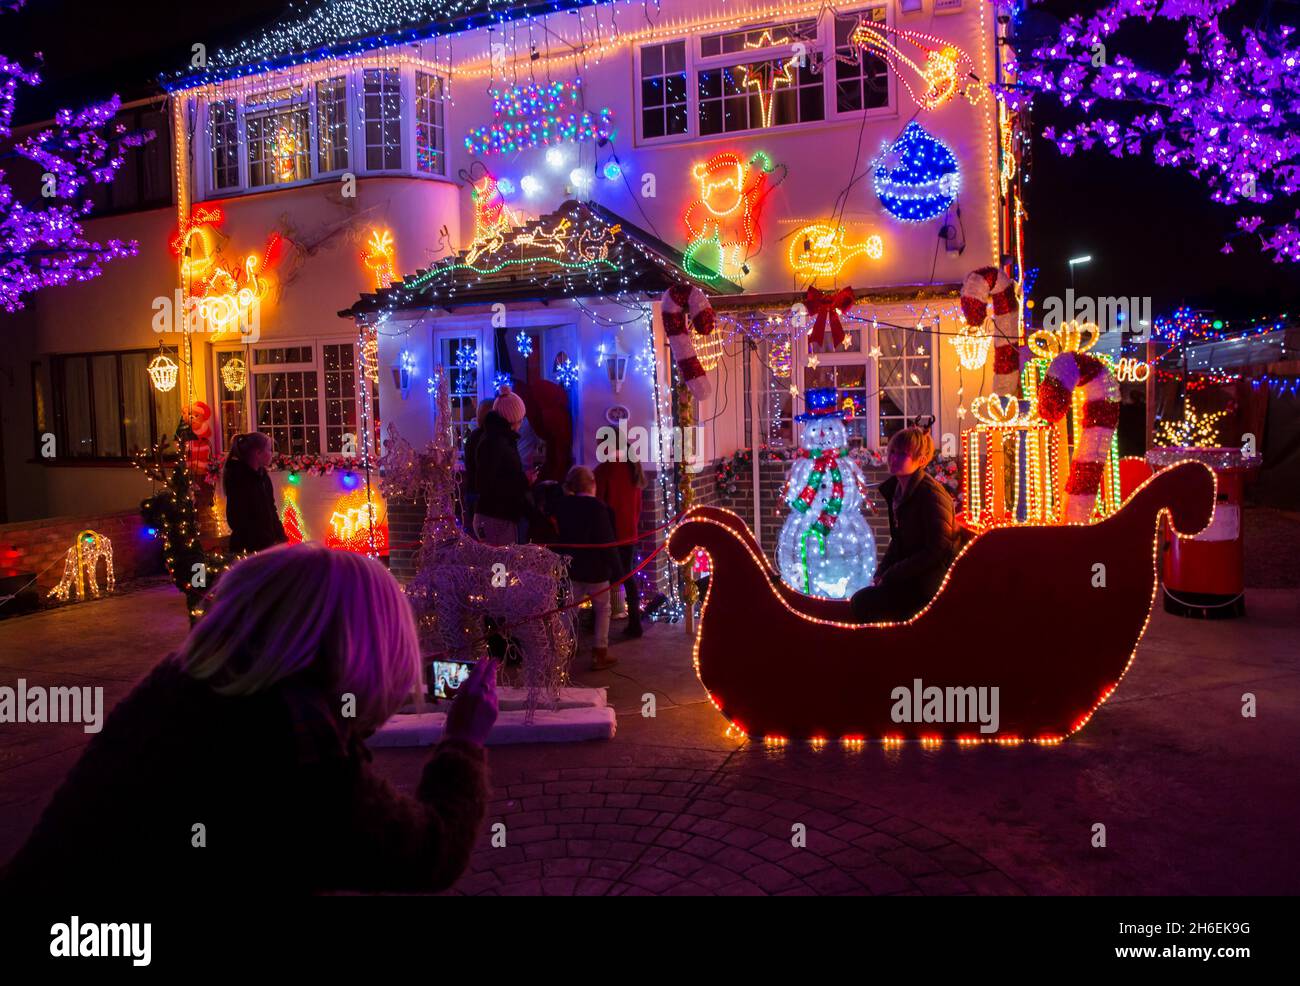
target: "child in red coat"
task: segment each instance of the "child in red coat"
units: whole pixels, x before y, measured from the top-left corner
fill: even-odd
[[[636,544],[634,540],[639,533],[642,498],[645,480],[641,465],[629,456],[619,461],[602,462],[595,470],[597,496],[614,512],[616,541],[627,542],[618,548],[621,564],[628,624],[623,633],[628,637],[640,637],[643,633],[641,617],[639,589],[635,575],[628,577],[634,566]],[[615,607],[623,601],[615,596]]]

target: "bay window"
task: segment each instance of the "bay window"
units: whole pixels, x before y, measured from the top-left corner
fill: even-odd
[[[50,389],[56,437],[56,459],[103,460],[127,460],[135,451],[148,450],[161,438],[174,435],[180,416],[180,388],[164,393],[154,390],[146,368],[158,349],[54,356],[50,361]]]
[[[445,79],[434,73],[401,66],[351,69],[266,91],[205,100],[197,117],[202,126],[196,137],[196,160],[203,162],[194,175],[195,200],[335,178],[346,172],[444,176],[447,172],[446,154]]]

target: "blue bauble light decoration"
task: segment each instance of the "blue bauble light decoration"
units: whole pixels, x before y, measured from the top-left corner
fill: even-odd
[[[916,122],[908,124],[899,138],[887,148],[873,174],[873,186],[882,206],[893,218],[906,222],[922,222],[941,216],[954,202],[960,187],[960,170],[956,155],[948,146],[931,135]],[[888,167],[890,161],[898,162]]]

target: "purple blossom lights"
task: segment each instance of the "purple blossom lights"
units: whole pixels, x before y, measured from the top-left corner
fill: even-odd
[[[1253,210],[1300,192],[1300,51],[1290,24],[1268,29],[1243,27],[1235,39],[1223,34],[1217,18],[1237,0],[1112,0],[1089,18],[1077,15],[1066,21],[1056,39],[1019,58],[1017,84],[994,88],[1012,111],[1028,105],[1037,94],[1048,95],[1088,118],[1066,129],[1047,128],[1042,132],[1063,154],[1102,149],[1116,157],[1148,155],[1158,166],[1181,168],[1203,181],[1213,202],[1252,209],[1251,215],[1238,218],[1236,236],[1254,236],[1275,262],[1300,262],[1300,214],[1270,222]],[[1185,23],[1186,58],[1168,75],[1143,69],[1115,48],[1112,37],[1126,22],[1139,19],[1149,24],[1156,18]]]
[[[41,176],[41,189],[31,201],[21,200],[0,169],[0,307],[9,313],[24,308],[23,297],[43,288],[89,280],[102,274],[102,264],[137,253],[138,244],[117,239],[98,242],[87,239],[81,221],[94,208],[89,199],[78,199],[87,182],[110,183],[122,165],[125,151],[153,139],[153,132],[127,132],[124,126],[113,122],[121,105],[117,97],[77,110],[60,110],[50,125],[15,142],[12,152],[35,165]],[[39,86],[40,74],[0,55],[0,140],[12,137],[12,123],[19,85]],[[0,0],[0,12],[19,9],[22,0]]]

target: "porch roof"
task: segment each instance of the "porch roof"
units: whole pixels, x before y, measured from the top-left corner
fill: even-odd
[[[737,295],[744,289],[725,278],[700,279],[685,272],[682,253],[599,204],[568,200],[553,212],[504,232],[500,246],[489,254],[484,246],[471,261],[469,249],[372,293],[365,294],[349,308],[339,312],[340,317],[355,318],[382,311],[393,312],[501,302],[545,301],[642,293],[659,294],[675,284],[690,283],[713,295]]]
[[[169,92],[331,58],[344,58],[379,49],[425,41],[543,14],[607,4],[615,0],[324,0],[290,7],[290,12],[264,29],[235,44],[210,54],[206,64],[163,76],[160,81]]]

